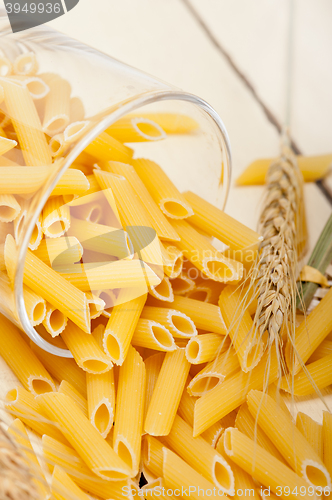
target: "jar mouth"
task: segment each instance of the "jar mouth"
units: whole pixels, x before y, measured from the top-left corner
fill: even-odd
[[[221,210],[225,207],[229,191],[231,179],[231,151],[229,138],[224,124],[216,111],[207,102],[195,95],[189,93],[173,90],[168,91],[157,91],[149,92],[120,103],[109,110],[109,114],[87,132],[69,153],[63,165],[51,182],[35,209],[24,235],[18,252],[18,263],[15,278],[15,300],[20,321],[26,333],[33,342],[45,351],[61,357],[72,358],[70,351],[55,346],[43,339],[31,325],[26,310],[23,295],[23,274],[26,254],[32,233],[39,216],[46,202],[58,181],[79,155],[96,138],[107,128],[124,116],[144,106],[158,102],[167,101],[183,101],[198,107],[211,119],[215,126],[215,130],[222,154],[221,173],[219,187],[222,201]]]

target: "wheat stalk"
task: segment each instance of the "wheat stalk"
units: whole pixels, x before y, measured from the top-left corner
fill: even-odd
[[[299,233],[302,229],[301,219],[302,195],[302,177],[294,155],[288,148],[284,148],[281,157],[269,166],[266,182],[266,191],[259,222],[259,231],[263,238],[258,254],[257,260],[250,277],[250,288],[254,291],[253,295],[257,298],[258,303],[254,319],[254,324],[261,337],[267,330],[269,339],[268,343],[270,346],[274,340],[280,347],[281,343],[280,332],[283,325],[289,328],[289,333],[294,330],[291,325],[295,325],[297,256]]]
[[[32,481],[32,476],[27,465],[18,448],[8,435],[0,425],[0,500],[37,500],[39,495]]]

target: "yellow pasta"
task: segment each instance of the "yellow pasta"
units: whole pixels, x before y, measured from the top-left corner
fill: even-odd
[[[9,139],[4,137],[0,137],[0,155],[2,155],[9,151],[15,147],[17,146],[17,142],[14,140]]]
[[[306,439],[310,445],[315,451],[318,456],[323,460],[323,425],[319,424],[308,415],[301,412],[298,412],[296,420],[296,426],[302,434]]]
[[[66,327],[67,323],[67,317],[59,310],[55,308],[51,305],[47,303],[46,313],[45,317],[42,322],[47,332],[53,337],[55,337],[62,333]]]
[[[32,166],[28,168],[24,166],[0,166],[0,194],[32,194],[38,190],[48,179],[52,172],[49,166],[51,163],[51,159],[48,165],[45,162],[45,166]],[[18,178],[21,182],[16,182]]]
[[[144,421],[146,416],[146,415],[152,396],[154,388],[158,378],[159,374],[165,355],[163,352],[159,352],[150,356],[145,360],[146,378],[146,395],[145,400]]]
[[[62,442],[67,442],[60,430],[51,422],[49,420],[45,413],[33,395],[22,387],[18,387],[11,390],[5,395],[5,407],[8,412],[16,416],[36,432],[40,435],[46,434]]]
[[[182,272],[180,275],[173,279],[172,278],[171,284],[174,294],[181,295],[186,295],[190,292],[194,290],[196,286],[194,281],[189,278],[186,273]]]
[[[262,238],[257,233],[205,200],[192,192],[189,191],[185,193],[185,198],[192,207],[194,211],[195,215],[190,218],[190,223],[194,224],[199,229],[203,230],[210,235],[216,237],[224,243],[230,246],[231,249],[236,251],[236,259],[242,261],[253,262],[258,249],[258,245]]]
[[[255,441],[256,443],[278,459],[280,461],[286,464],[286,462],[281,454],[268,436],[264,432],[250,412],[248,406],[247,401],[241,405],[239,410],[236,416],[235,423],[229,426],[234,426],[240,431],[251,439]]]
[[[168,134],[183,134],[192,132],[194,130],[198,129],[199,125],[194,119],[186,115],[175,113],[161,113],[142,113],[132,114],[128,115],[128,118],[136,117],[143,118],[147,119],[152,121],[158,125]],[[120,119],[117,123],[122,123]]]
[[[245,372],[252,370],[259,362],[264,352],[264,345],[259,333],[256,329],[248,311],[242,311],[242,293],[234,286],[227,286],[222,290],[219,300],[219,306],[233,345],[237,353],[242,370]]]
[[[188,391],[191,396],[201,396],[211,391],[224,382],[224,379],[240,369],[238,358],[233,348],[228,348],[227,351],[219,355],[205,366],[196,374],[188,385]],[[193,337],[193,341],[195,341],[197,337]]]
[[[78,197],[68,202],[71,207],[75,207],[79,206],[104,199],[105,199],[103,192],[100,191],[100,188],[95,176],[92,174],[85,174],[90,186],[88,190],[84,192],[80,197],[78,194]],[[74,168],[81,170],[77,164],[73,164]],[[115,202],[114,207],[115,209]]]
[[[59,133],[61,134],[56,134],[52,137],[50,139],[49,143],[49,147],[51,154],[52,158],[59,158],[60,156],[64,156],[68,147],[66,143],[65,142],[63,133]],[[67,198],[66,201],[70,201]],[[64,195],[67,196],[72,196],[70,195]]]
[[[50,196],[69,195],[82,195],[88,191],[90,187],[89,179],[79,170],[75,168],[70,168],[65,171],[52,191]]]
[[[95,139],[85,148],[85,152],[100,161],[118,161],[126,163],[130,163],[131,159],[133,155],[133,151],[129,147],[125,146],[110,135],[106,132],[103,132]]]
[[[155,350],[160,351],[173,351],[177,349],[176,345],[173,338],[171,334],[167,328],[161,324],[155,321],[140,318],[136,326],[134,334],[132,338],[132,345],[140,347],[144,347]]]
[[[0,72],[3,77],[7,77],[12,74],[13,69],[11,61],[7,58],[5,57],[3,53],[1,53],[0,56]],[[1,102],[3,99],[3,94],[2,97]]]
[[[331,363],[332,359],[332,353],[312,363],[306,365],[306,370],[302,370],[295,375],[293,379],[287,375],[281,378],[280,388],[297,396],[303,396],[315,393],[317,389],[322,389],[332,384],[332,367]]]
[[[42,99],[48,94],[50,90],[47,84],[40,78],[36,76],[15,74],[17,75],[11,75],[10,79],[19,82],[28,89],[31,96],[33,100],[37,100]]]
[[[60,275],[35,256],[30,250],[28,250],[25,261],[24,273],[23,278],[23,282],[35,292],[39,294],[46,300],[85,331],[90,333],[90,325],[89,310],[86,297],[83,293],[72,285]]]
[[[55,390],[55,385],[50,375],[26,343],[21,336],[18,328],[6,318],[0,314],[0,354],[15,374],[25,388],[29,390],[34,394],[40,394],[44,392]]]
[[[197,330],[195,325],[191,318],[185,314],[181,312],[174,309],[164,308],[161,307],[145,306],[142,311],[141,318],[157,322],[166,327],[171,333],[175,338],[190,338],[197,335]]]
[[[208,362],[214,360],[218,351],[223,342],[223,338],[219,334],[209,333],[206,334],[202,334],[190,339],[186,347],[186,356],[189,362],[193,364],[198,364]]]
[[[105,306],[105,304],[104,300],[99,297],[91,292],[87,292],[86,295],[89,307],[91,320],[97,318],[101,315],[104,310]]]
[[[126,179],[122,176],[99,170],[95,170],[94,173],[98,182],[102,189],[111,188],[115,198],[120,215],[120,218],[131,239],[134,248],[140,259],[148,263],[154,264],[161,267],[163,264],[159,240],[154,229],[151,228],[150,221],[147,211],[144,207]]]
[[[332,306],[332,287],[325,296],[307,317],[296,329],[295,338],[288,342],[285,353],[288,367],[294,374],[298,373],[309,358],[329,333],[332,329],[332,315],[330,314]],[[295,360],[293,354],[293,344],[295,349]]]
[[[119,500],[123,499],[124,488],[129,488],[129,480],[115,481],[110,481],[102,479],[96,475],[91,471],[73,448],[58,441],[45,434],[42,439],[43,453],[49,466],[60,466],[80,487],[101,498]],[[133,500],[132,495],[128,495],[129,500]]]
[[[110,227],[103,225],[71,217],[71,224],[68,233],[69,235],[77,237],[84,249],[86,249],[102,253],[106,255],[110,255],[115,256],[121,259],[126,258],[132,258],[133,254],[133,247],[130,239],[124,230]]]
[[[129,183],[132,189],[138,197],[141,203],[146,209],[151,227],[156,231],[158,237],[165,240],[172,241],[179,241],[179,237],[158,206],[152,197],[132,165],[116,162],[107,162],[101,167],[105,170],[125,177]]]
[[[41,229],[42,217],[40,214],[39,217],[33,229],[29,244],[28,246],[30,250],[34,251],[38,248],[43,236],[42,227]]]
[[[163,129],[156,123],[150,119],[142,116],[128,116],[118,120],[107,129],[106,131],[119,141],[124,143],[135,142],[154,141],[164,139],[166,135]]]
[[[224,287],[224,285],[218,282],[206,279],[200,282],[200,283],[196,285],[194,289],[186,293],[186,297],[217,305],[219,300],[220,294]]]
[[[235,463],[262,484],[271,488],[272,492],[278,494],[279,498],[288,499],[290,498],[296,500],[299,491],[303,491],[303,498],[310,498],[307,481],[302,478],[252,440],[243,434],[238,429],[230,428],[225,431],[224,445],[226,453],[231,459]]]
[[[214,488],[214,484],[206,479],[206,478],[191,467],[183,460],[170,450],[164,447],[163,448],[163,476],[166,486],[173,490],[176,496],[180,495],[184,491],[189,493],[191,498],[195,500],[201,499],[203,494],[208,496],[212,495]]]
[[[163,444],[155,438],[149,435],[144,438],[142,445],[142,458],[143,464],[147,470],[150,476],[151,474],[155,477],[163,476]]]
[[[225,493],[231,494],[234,489],[234,477],[231,469],[226,460],[201,437],[193,438],[192,428],[179,416],[175,416],[174,422],[171,430],[164,440],[165,444],[175,452],[189,465],[211,482],[219,489]]]
[[[85,111],[84,106],[82,100],[78,97],[72,97],[70,100],[70,122],[74,122],[83,120],[85,116]]]
[[[278,362],[276,354],[272,349],[272,352],[264,355],[259,364],[250,373],[245,373],[241,371],[237,372],[225,379],[223,383],[207,393],[198,400],[195,405],[194,426],[194,436],[199,435],[216,422],[228,414],[239,406],[245,401],[246,395],[251,389],[255,389],[260,390],[277,380],[278,376]]]
[[[8,80],[1,78],[1,84],[5,91],[5,102],[8,113],[11,118],[26,164],[33,166],[43,166],[52,164],[52,159],[45,136],[43,132],[39,117],[31,96],[27,88]],[[12,178],[15,179],[12,172]]]
[[[325,356],[332,354],[332,341],[327,339],[325,339],[317,348],[308,360],[309,364],[322,358]]]
[[[180,275],[182,270],[183,262],[183,252],[176,247],[172,245],[168,245],[164,243],[161,243],[161,250],[164,267],[164,272],[168,277],[173,279]]]
[[[305,182],[313,182],[322,177],[326,174],[332,161],[332,154],[327,155],[313,156],[305,156],[297,155],[297,161]],[[251,163],[236,180],[236,185],[243,185],[264,184],[268,168],[275,159],[259,159]]]
[[[86,380],[86,376],[84,371],[77,366],[76,362],[72,359],[68,359],[56,356],[45,351],[35,344],[31,342],[31,348],[51,375],[59,382],[65,380],[71,384],[85,399],[87,395]]]
[[[62,266],[80,261],[83,255],[83,248],[77,237],[68,236],[65,236],[53,239],[43,239],[34,253],[38,258],[51,267],[55,269]]]
[[[62,381],[59,386],[58,391],[59,393],[64,394],[68,396],[75,401],[75,402],[80,409],[84,414],[87,418],[88,416],[88,404],[87,399],[82,396],[82,395],[75,387],[65,380],[62,380]]]
[[[114,373],[113,368],[107,372],[99,374],[92,374],[88,373],[86,374],[87,382],[87,394],[89,417],[92,424],[100,433],[105,439],[110,431],[113,425],[115,409],[115,396]]]
[[[23,286],[23,295],[26,312],[28,316],[31,325],[35,326],[43,322],[46,314],[47,313],[46,308],[46,304],[44,299],[25,286]]]
[[[104,204],[100,201],[97,200],[94,202],[82,205],[79,208],[79,215],[80,219],[96,224],[104,222],[105,226],[105,209]]]
[[[130,475],[130,470],[125,463],[121,459],[105,441],[71,399],[63,394],[53,393],[54,397],[50,398],[45,395],[38,396],[38,401],[42,406],[50,418],[59,424],[62,431],[69,442],[78,453],[93,472],[103,479],[114,480],[124,479]],[[81,439],[82,435],[84,435],[84,440]]]
[[[116,413],[114,432],[114,449],[123,460],[130,468],[132,477],[137,475],[139,469],[141,449],[141,439],[143,428],[143,422],[146,382],[145,375],[145,366],[143,360],[134,348],[130,347],[126,358],[119,370],[119,376],[117,392]]]
[[[218,333],[225,336],[227,332],[225,324],[218,306],[192,299],[180,296],[175,296],[173,302],[169,303],[149,300],[148,305],[170,308],[174,309],[188,316],[194,323],[197,328],[209,332]]]
[[[70,144],[80,139],[87,132],[90,127],[91,129],[91,124],[89,121],[85,120],[81,120],[79,121],[73,121],[68,125],[67,126],[64,131],[64,140],[66,144]]]
[[[80,489],[72,479],[59,467],[55,465],[51,480],[51,487],[52,497],[56,500],[66,500],[70,497],[70,500],[90,500],[90,497]]]
[[[332,477],[332,417],[331,413],[327,411],[323,411],[323,459],[326,467],[331,477]]]
[[[15,58],[13,65],[13,70],[15,74],[22,75],[30,75],[35,74],[38,70],[38,64],[35,52],[24,52]]]
[[[69,206],[65,204],[62,196],[55,196],[50,198],[46,203],[43,209],[42,216],[42,229],[45,235],[50,238],[54,238],[62,236],[63,234],[67,232],[70,226],[70,211]]]
[[[46,500],[50,495],[49,488],[44,475],[32,446],[27,432],[23,423],[19,419],[15,419],[8,428],[7,432],[19,448],[20,452],[26,460],[24,460],[32,476],[32,480],[41,498]]]
[[[121,290],[119,296],[120,300],[118,305],[115,306],[106,327],[103,340],[103,345],[105,351],[115,364],[122,365],[127,355],[134,332],[146,300],[146,293],[131,300],[126,300],[126,290]]]
[[[75,360],[80,368],[89,373],[96,374],[100,374],[106,372],[111,369],[113,365],[111,360],[101,349],[92,335],[86,333],[77,326],[73,322],[69,321],[65,329],[61,335],[68,348],[71,352]]]
[[[50,136],[63,132],[66,127],[69,123],[70,116],[70,98],[71,88],[69,82],[55,74],[49,73],[42,75],[42,78],[49,87],[50,91],[46,97],[45,104],[45,109],[43,123],[43,131]]]
[[[146,159],[138,159],[131,162],[139,176],[149,191],[154,200],[166,216],[175,219],[181,219],[189,217],[193,215],[193,210],[184,197],[158,164]]]
[[[165,357],[158,379],[155,386],[145,420],[144,427],[145,432],[155,436],[167,435],[171,429],[177,410],[189,371],[190,365],[186,359],[184,349],[179,349],[173,352],[168,352]]]
[[[272,441],[288,463],[297,473],[313,486],[331,487],[331,479],[322,461],[315,451],[293,423],[289,415],[284,412],[271,397],[259,391],[251,390],[247,397],[248,406],[251,413],[263,430]]]

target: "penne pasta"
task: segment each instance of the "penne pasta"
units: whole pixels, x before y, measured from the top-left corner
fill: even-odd
[[[255,329],[254,324],[247,310],[242,311],[241,305],[242,303],[242,293],[234,286],[226,286],[220,294],[219,303],[220,310],[226,325],[228,333],[238,356],[241,368],[245,372],[252,370],[259,362],[263,355],[264,349],[263,340],[258,330]]]
[[[111,360],[101,349],[92,335],[86,333],[77,326],[73,322],[69,321],[61,336],[74,358],[79,367],[85,371],[92,374],[101,374],[107,372],[112,368],[113,364]]]
[[[212,448],[217,449],[217,445],[221,437],[225,430],[221,422],[222,421],[219,421],[214,424],[205,431],[201,436]]]
[[[221,354],[219,353],[215,359],[210,362],[195,375],[189,384],[187,389],[190,395],[195,396],[202,396],[223,383],[224,379],[240,369],[238,358],[233,348],[229,348]],[[196,341],[196,338],[192,339]]]
[[[166,327],[172,335],[176,338],[190,338],[197,335],[197,330],[194,323],[189,316],[185,314],[174,309],[162,308],[161,307],[145,306],[141,314],[142,319],[150,320],[160,324]]]
[[[299,372],[292,379],[287,375],[281,378],[280,388],[297,396],[303,396],[315,393],[315,391],[320,390],[332,384],[332,368],[331,364],[332,358],[332,353],[312,363],[306,365],[306,369]]]
[[[5,397],[5,407],[8,412],[13,415],[16,416],[39,435],[47,434],[60,441],[61,442],[67,442],[63,435],[54,423],[50,422],[42,408],[33,395],[22,387],[17,387],[8,392]]]
[[[79,120],[81,121],[73,121],[68,125],[66,127],[64,131],[64,140],[66,144],[70,144],[78,140],[83,137],[83,135],[91,128],[91,124],[89,121],[83,120]]]
[[[0,354],[5,361],[26,389],[36,395],[41,393],[55,390],[55,385],[53,379],[21,336],[18,328],[6,318],[0,314]]]
[[[184,349],[177,349],[176,351],[167,353],[163,362],[153,393],[147,412],[144,425],[144,430],[149,434],[156,436],[163,436],[169,433],[173,423],[189,371],[190,365],[186,359]],[[171,377],[172,382],[169,381]]]
[[[70,122],[74,122],[83,120],[85,116],[85,111],[84,106],[82,100],[78,97],[72,97],[70,100]]]
[[[86,249],[102,253],[106,255],[110,255],[115,256],[121,259],[126,258],[132,258],[134,250],[130,239],[126,231],[87,221],[71,217],[71,224],[68,235],[77,237],[84,249]]]
[[[157,124],[163,129],[165,133],[170,134],[184,134],[189,133],[199,128],[198,123],[192,118],[186,115],[175,113],[147,113],[131,114],[127,117],[135,117],[144,118],[152,121]],[[120,120],[117,122],[116,123],[120,122]]]
[[[50,497],[49,487],[35,453],[24,425],[19,419],[15,419],[7,429],[8,434],[19,449],[19,451],[32,477],[32,482],[35,486],[40,498],[47,499]]]
[[[236,259],[245,262],[253,262],[257,253],[259,242],[263,239],[257,233],[244,225],[207,201],[192,192],[188,191],[184,195],[189,204],[192,206],[195,215],[190,218],[190,223],[199,229],[202,229],[210,235],[220,240],[232,249],[236,251]]]
[[[119,370],[119,376],[117,392],[116,413],[114,432],[114,449],[127,465],[130,468],[132,477],[138,475],[140,461],[141,449],[141,439],[143,428],[143,422],[146,384],[145,367],[143,360],[136,350],[130,346],[125,360]]]
[[[71,384],[85,399],[87,395],[86,380],[85,372],[77,366],[76,362],[72,359],[64,358],[51,354],[45,351],[32,342],[31,341],[30,346],[32,350],[48,371],[59,383],[63,380],[65,380]]]
[[[104,310],[105,306],[105,302],[101,298],[96,295],[91,293],[92,292],[87,292],[86,295],[90,312],[90,315],[91,319],[99,318]]]
[[[53,393],[54,397],[38,396],[38,401],[42,406],[49,417],[60,425],[61,430],[69,442],[93,472],[98,476],[104,479],[111,480],[119,480],[124,479],[130,475],[130,470],[122,460],[105,441],[71,399],[63,394]],[[84,441],[80,438],[84,434]]]
[[[169,303],[150,300],[148,301],[148,305],[168,308],[168,306],[188,316],[194,323],[197,328],[209,332],[218,333],[225,336],[227,332],[225,324],[220,311],[220,307],[196,300],[180,296],[175,296],[173,302]]]
[[[259,391],[251,390],[247,397],[248,406],[251,413],[263,430],[272,441],[293,470],[310,484],[315,487],[321,486],[331,488],[331,478],[322,461],[315,451],[294,424],[289,415],[284,412],[271,397]]]
[[[46,304],[44,299],[25,286],[23,286],[23,295],[26,313],[27,313],[31,326],[36,326],[43,322],[46,315]]]
[[[82,396],[82,395],[75,387],[65,380],[62,380],[59,386],[58,391],[59,393],[64,394],[70,397],[76,404],[84,414],[87,418],[88,416],[88,402],[86,398]]]
[[[51,305],[47,304],[45,317],[42,322],[47,332],[53,337],[55,337],[59,335],[63,332],[67,325],[67,317],[59,310],[55,308]]]
[[[41,215],[40,215],[33,229],[33,230],[28,247],[29,249],[33,251],[37,249],[42,240],[43,234],[41,226],[42,220],[42,219]],[[16,241],[18,242],[18,238]]]
[[[168,245],[164,243],[160,243],[161,250],[164,267],[164,272],[168,277],[173,279],[180,275],[182,270],[183,262],[183,253],[176,247],[172,245]]]
[[[165,355],[163,352],[159,352],[150,356],[145,360],[146,378],[146,394],[145,399],[144,420],[145,420],[146,415],[152,396],[161,368]]]
[[[105,208],[102,203],[97,200],[96,201],[88,204],[81,205],[79,208],[79,216],[81,220],[90,222],[91,223],[95,224],[102,223],[105,218],[104,215]]]
[[[80,261],[83,255],[83,248],[77,237],[68,236],[49,239],[43,239],[33,254],[49,266],[56,270],[61,267],[66,265],[75,263]]]
[[[17,142],[14,140],[9,139],[5,137],[0,137],[0,155],[2,155],[9,151],[17,146]]]
[[[296,419],[296,426],[311,446],[315,451],[318,456],[323,460],[323,425],[319,424],[308,415],[301,412],[298,412]]]
[[[303,491],[303,498],[309,499],[310,495],[308,491],[308,483],[289,468],[265,450],[252,440],[243,434],[237,429],[233,428],[229,428],[225,430],[224,446],[225,452],[231,459],[234,462],[248,473],[253,475],[257,481],[270,488],[272,492],[278,494],[279,498],[285,499],[290,498],[295,500],[297,498],[296,491]],[[254,462],[251,458],[255,457]]]
[[[129,183],[132,189],[138,198],[140,202],[146,209],[151,227],[155,230],[158,237],[164,240],[173,241],[179,241],[179,237],[158,206],[152,197],[132,165],[116,162],[106,162],[102,167],[106,171],[123,176]]]
[[[46,97],[45,104],[45,109],[43,123],[43,131],[51,137],[64,131],[64,130],[69,123],[70,117],[70,98],[71,88],[69,82],[57,75],[52,73],[42,74],[42,78],[49,87],[50,90]]]
[[[192,364],[198,364],[207,362],[211,361],[215,359],[216,355],[219,351],[224,339],[218,334],[210,333],[211,334],[206,334],[198,335],[190,339],[185,349],[186,355],[187,360]]]
[[[263,388],[276,381],[278,377],[278,363],[276,353],[272,352],[264,355],[260,362],[251,372],[247,373],[240,371],[233,374],[220,385],[202,396],[195,404],[194,426],[194,436],[199,435],[216,422],[227,415],[239,406],[245,401],[246,395],[251,389],[261,390]]]
[[[309,364],[322,358],[328,355],[332,354],[332,341],[327,339],[325,339],[317,348],[308,360]]]
[[[168,302],[172,302],[174,299],[173,289],[170,280],[166,277],[164,276],[159,284],[149,289],[149,294],[150,296],[162,301]],[[158,268],[157,270],[158,274],[160,271]]]
[[[54,158],[58,158],[64,155],[66,151],[67,147],[67,145],[65,141],[63,133],[59,133],[61,134],[56,134],[52,137],[50,138],[49,145],[50,152],[52,157]],[[67,198],[65,201],[69,201]],[[69,195],[64,195],[67,196],[71,196]]]
[[[136,159],[131,162],[140,178],[163,213],[168,217],[175,219],[181,219],[189,217],[193,215],[193,211],[190,205],[162,169],[161,167],[154,162],[146,159]]]
[[[50,238],[55,238],[59,237],[63,235],[67,232],[69,228],[71,223],[70,218],[70,211],[69,207],[65,204],[62,196],[55,196],[48,199],[43,209],[42,216],[42,230],[45,235]]]
[[[201,437],[193,437],[192,429],[180,416],[175,416],[174,422],[170,432],[164,439],[165,444],[184,460],[187,464],[212,483],[220,490],[224,493],[228,494],[232,494],[234,490],[234,477],[231,469],[226,460]]]
[[[22,75],[32,75],[38,72],[38,64],[35,52],[25,52],[15,58],[13,65],[13,70],[15,74]]]
[[[73,194],[78,195],[82,195],[89,191],[90,185],[88,178],[81,170],[74,168],[70,168],[65,171],[57,183],[50,196],[57,196]]]
[[[286,348],[285,355],[288,367],[294,374],[298,373],[309,358],[329,333],[332,329],[332,316],[330,313],[332,306],[332,287],[325,296],[307,317],[296,329],[295,338],[288,342]]]
[[[198,500],[203,494],[209,496],[209,492],[214,490],[214,484],[206,479],[206,478],[192,468],[183,460],[170,450],[164,447],[163,448],[163,476],[166,486],[177,493],[183,491],[190,491],[191,498]]]
[[[114,307],[109,320],[106,326],[103,341],[104,350],[113,362],[118,365],[122,365],[127,355],[134,332],[146,300],[146,293],[131,300],[127,300],[127,295],[126,290],[121,290],[119,297],[119,304]]]
[[[36,76],[26,75],[11,75],[10,80],[16,81],[20,83],[27,88],[33,100],[37,100],[42,99],[48,94],[50,89],[46,83],[40,78]]]
[[[115,396],[114,373],[113,368],[107,372],[99,374],[86,373],[87,389],[87,395],[89,418],[92,424],[100,433],[103,438],[106,438],[112,428],[115,414]]]
[[[90,500],[90,497],[79,488],[75,482],[68,476],[64,470],[57,466],[55,466],[53,472],[51,480],[51,489],[52,497],[56,500],[66,500],[70,497],[70,500]]]
[[[104,499],[108,499],[119,500],[123,499],[124,488],[128,488],[128,499],[133,500],[128,480],[118,481],[110,481],[102,479],[96,475],[91,471],[73,448],[58,441],[47,435],[43,435],[42,441],[43,453],[48,465],[52,467],[58,465],[82,488],[92,494]]]
[[[119,119],[106,130],[106,131],[119,141],[124,143],[131,142],[137,142],[154,141],[164,139],[166,135],[163,129],[156,123],[149,118],[137,116],[130,116]]]
[[[161,324],[151,320],[143,319],[139,319],[139,320],[136,326],[134,334],[132,338],[132,345],[136,347],[144,347],[158,351],[173,351],[177,349],[177,347],[171,334],[167,328]]]
[[[0,73],[3,77],[7,77],[11,74],[13,70],[13,66],[10,60],[4,56],[3,52],[1,55],[0,53]],[[2,98],[1,101],[3,101],[3,96],[2,94]],[[2,92],[3,93],[3,89]]]
[[[2,79],[0,83],[4,87],[5,93],[5,102],[8,113],[11,118],[26,164],[33,166],[44,166],[52,164],[52,159],[45,136],[43,132],[39,117],[31,96],[27,88],[20,85],[12,81]],[[10,176],[16,181],[17,177],[15,179],[13,171]],[[28,175],[31,175],[30,168]]]
[[[224,285],[218,282],[207,279],[201,281],[200,284],[196,285],[194,289],[186,293],[186,297],[197,300],[210,303],[216,305],[218,305],[219,298],[222,291],[224,287]]]
[[[332,477],[332,438],[331,440],[332,432],[332,417],[331,413],[327,411],[323,411],[323,459],[326,467],[331,477]]]
[[[194,290],[196,286],[195,281],[191,280],[185,273],[182,273],[174,279],[171,280],[171,284],[174,294],[179,295],[187,295],[190,291]]]
[[[23,195],[28,194],[32,194],[40,189],[43,184],[47,181],[52,172],[49,166],[51,163],[51,159],[49,163],[44,166],[29,166],[29,169],[25,166],[0,166],[0,194],[18,194]],[[21,179],[18,184],[17,179]]]
[[[95,139],[85,148],[85,152],[87,153],[99,161],[118,161],[126,163],[130,163],[133,155],[133,151],[129,147],[125,146],[110,135],[106,132],[103,132]]]
[[[140,259],[145,262],[159,266],[163,265],[159,240],[154,229],[150,227],[150,220],[147,211],[144,207],[126,179],[122,176],[99,170],[95,170],[94,173],[101,188],[104,189],[111,189],[114,195],[118,209],[120,214],[120,218],[132,242],[134,248]]]

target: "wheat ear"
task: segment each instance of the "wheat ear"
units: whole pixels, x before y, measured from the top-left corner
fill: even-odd
[[[33,478],[25,461],[16,445],[0,425],[0,500],[38,500],[39,496],[38,492],[32,481]]]
[[[267,175],[265,195],[259,221],[259,233],[264,237],[259,249],[257,260],[250,277],[250,286],[253,290],[258,302],[254,320],[254,324],[261,336],[267,330],[270,344],[274,341],[281,346],[280,332],[283,325],[289,325],[292,331],[295,324],[297,259],[298,241],[303,240],[299,234],[304,229],[303,218],[303,180],[295,157],[289,149],[284,148],[281,157],[270,165]]]

